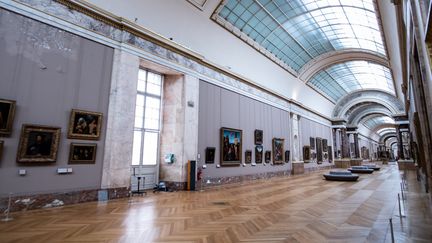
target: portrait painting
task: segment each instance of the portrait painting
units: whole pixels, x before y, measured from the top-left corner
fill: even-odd
[[[208,147],[206,148],[205,163],[210,163],[208,164],[214,163],[215,155],[215,147]]]
[[[291,151],[287,150],[285,152],[285,162],[288,163],[289,163],[290,159],[290,152]]]
[[[254,135],[255,145],[262,145],[263,141],[263,131],[261,130],[255,130]]]
[[[250,164],[252,161],[252,151],[250,150],[246,150],[245,153],[245,163]]]
[[[271,161],[271,151],[266,151],[265,154],[265,163],[270,163]]]
[[[98,112],[93,112],[81,110],[73,109],[71,112],[69,125],[68,138],[78,139],[97,140],[100,138],[101,125],[102,121],[102,113]]]
[[[329,156],[329,162],[332,162],[333,160],[333,155],[332,146],[328,146],[328,149],[327,149]]]
[[[91,164],[95,163],[96,154],[97,148],[97,144],[81,143],[71,143],[70,146],[69,163],[78,164],[82,163],[85,164]]]
[[[284,162],[284,139],[280,138],[273,138],[272,142],[273,158],[273,162],[276,164],[280,164]]]
[[[61,130],[61,128],[57,127],[44,126],[40,125],[34,125],[24,124],[22,128],[18,150],[17,155],[17,162],[55,162],[57,158],[57,152],[59,145]]]
[[[11,100],[0,99],[0,136],[8,136],[11,134],[13,125],[13,121],[15,112],[15,108],[16,102]]]
[[[237,129],[225,128],[221,128],[220,132],[221,134],[221,161],[220,163],[222,166],[227,165],[240,165],[242,160],[242,131]]]
[[[263,146],[261,145],[257,145],[255,148],[255,163],[262,163],[263,155]]]
[[[310,137],[310,148],[311,150],[315,150],[315,138],[314,137]]]

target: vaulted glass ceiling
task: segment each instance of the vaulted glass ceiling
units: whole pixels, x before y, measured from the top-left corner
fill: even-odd
[[[376,132],[376,133],[381,136],[387,133],[394,132],[395,134],[396,130],[395,128],[382,128],[380,129]]]
[[[386,54],[376,13],[374,0],[227,0],[219,10],[218,15],[282,61],[297,72],[308,62],[321,54],[344,49],[364,49],[385,56]],[[232,30],[234,34],[240,35],[238,31]]]
[[[375,89],[382,90],[391,94],[395,95],[394,85],[390,69],[384,66],[366,61],[349,61],[331,66],[326,69],[321,71],[314,75],[308,83],[323,93],[329,98],[335,102],[350,92],[362,89]]]
[[[372,130],[378,126],[385,124],[395,124],[395,120],[387,116],[378,116],[376,117],[375,117],[368,119],[362,123],[366,126],[366,127]]]

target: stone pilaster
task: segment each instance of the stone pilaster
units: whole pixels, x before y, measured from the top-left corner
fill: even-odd
[[[133,141],[133,134],[135,110],[135,99],[137,92],[137,85],[139,66],[139,59],[138,57],[117,49],[115,49],[114,56],[109,103],[107,118],[107,124],[105,145],[104,162],[103,166],[101,187],[105,189],[110,188],[130,187],[130,172],[132,155]]]

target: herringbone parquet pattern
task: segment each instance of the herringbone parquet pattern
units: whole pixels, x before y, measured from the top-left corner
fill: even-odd
[[[270,179],[211,189],[201,192],[182,192],[151,194],[147,196],[113,201],[106,203],[88,203],[60,208],[44,210],[38,210],[14,214],[15,221],[0,224],[0,242],[182,242],[326,242],[390,242],[388,218],[394,217],[397,242],[423,241],[428,243],[432,238],[431,229],[432,215],[424,196],[413,192],[408,193],[407,211],[409,216],[402,222],[396,221],[397,205],[396,198],[400,188],[400,173],[395,165],[390,165],[370,175],[361,175],[359,182],[329,182],[322,179],[321,172],[295,177]]]

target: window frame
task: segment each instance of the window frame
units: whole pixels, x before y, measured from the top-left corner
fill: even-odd
[[[140,147],[139,160],[138,164],[134,164],[134,145],[132,148],[132,158],[130,164],[133,167],[151,167],[158,166],[160,161],[160,145],[162,125],[163,103],[163,96],[164,74],[158,72],[144,67],[140,67],[138,72],[138,76],[141,71],[145,71],[145,91],[138,90],[138,86],[139,78],[137,80],[135,102],[134,122],[133,131],[134,135],[133,140],[133,146],[135,143],[135,132],[141,132],[141,140]],[[146,118],[146,108],[147,98],[154,98],[159,100],[159,106],[158,127],[157,129],[151,128],[146,128],[145,120]],[[154,164],[144,164],[144,151],[145,137],[146,133],[157,133],[157,139],[156,160]],[[148,85],[148,81],[149,73],[151,73],[160,76],[161,80],[160,87],[160,95],[157,95],[147,92]],[[135,122],[136,118],[136,111],[137,105],[136,101],[141,94],[144,97],[143,108],[142,127],[137,127]]]

